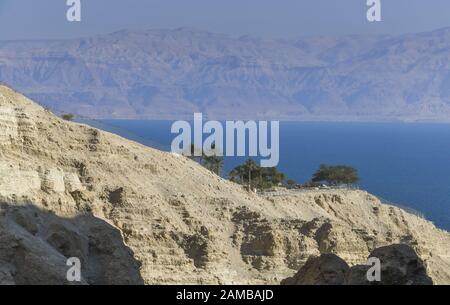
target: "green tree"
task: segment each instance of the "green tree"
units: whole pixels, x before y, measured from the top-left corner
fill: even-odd
[[[198,153],[200,150],[193,144],[191,144],[189,153],[188,154],[190,158],[211,171],[220,176],[224,165],[224,158],[217,153],[216,148],[214,143],[211,147],[211,149],[207,154],[201,149],[201,155]],[[196,152],[200,156],[195,156]]]
[[[71,121],[74,119],[75,115],[74,114],[70,114],[70,113],[68,114],[64,114],[61,116],[64,120]]]
[[[342,165],[333,166],[322,164],[318,170],[314,174],[312,178],[312,182],[317,183],[325,183],[329,185],[336,185],[343,184],[350,185],[358,183],[360,180],[356,169],[350,166]]]
[[[286,184],[287,188],[294,188],[297,184],[297,182],[295,180],[289,179],[286,181]]]
[[[249,159],[243,164],[238,166],[231,170],[228,175],[231,181],[245,185],[250,190],[255,189],[266,189],[280,184],[285,180],[285,175],[277,170],[275,167],[270,168],[266,168],[260,167],[253,159]]]
[[[224,158],[220,155],[218,150],[216,149],[216,145],[217,144],[213,143],[209,152],[205,154],[203,151],[203,156],[204,166],[216,174],[220,176],[224,165]]]
[[[231,170],[228,175],[231,181],[241,184],[243,184],[244,183],[245,169],[243,165],[240,165]]]
[[[223,157],[215,155],[210,156],[206,156],[206,154],[203,158],[203,164],[206,168],[210,170],[216,174],[220,176],[222,169],[223,169],[224,161]]]
[[[187,153],[188,157],[193,160],[197,162],[202,165],[204,165],[204,156],[205,156],[201,148],[197,148],[194,144],[191,144],[188,152]],[[200,152],[201,149],[201,155],[197,152]],[[198,156],[199,154],[201,156]],[[198,155],[196,155],[197,153]]]
[[[252,159],[248,159],[244,165],[247,171],[248,175],[247,174],[248,182],[248,190],[251,191],[256,183],[253,183],[253,186],[252,183],[252,176],[254,180],[257,178],[255,177],[259,175],[259,167],[256,162]]]

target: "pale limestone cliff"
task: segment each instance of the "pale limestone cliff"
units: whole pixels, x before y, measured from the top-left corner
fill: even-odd
[[[83,260],[83,282],[88,283],[128,283],[251,284],[279,283],[282,279],[294,275],[310,256],[334,252],[351,265],[364,263],[370,252],[378,247],[395,243],[404,243],[412,246],[427,266],[427,271],[437,284],[450,283],[450,233],[438,229],[431,223],[394,207],[382,205],[377,198],[363,191],[333,190],[323,191],[287,192],[281,196],[262,196],[248,193],[237,185],[218,177],[187,158],[155,150],[85,125],[63,121],[23,96],[5,87],[0,87],[0,204],[0,283],[64,282],[65,257],[76,256]]]

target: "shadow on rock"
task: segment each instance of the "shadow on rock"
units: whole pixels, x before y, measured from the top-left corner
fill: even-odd
[[[433,285],[432,279],[427,275],[424,263],[410,246],[402,244],[397,244],[375,249],[368,257],[379,259],[380,265],[380,281],[369,281],[367,274],[372,274],[372,266],[366,265],[358,265],[350,268],[347,263],[336,255],[332,254],[323,254],[318,257],[310,257],[303,267],[292,277],[286,279],[281,282],[282,285]]]
[[[139,272],[140,264],[134,257],[134,253],[125,245],[120,231],[108,223],[91,215],[81,215],[74,218],[65,218],[59,217],[50,212],[41,210],[32,205],[20,206],[12,206],[5,204],[0,204],[0,284],[14,284],[23,285],[46,284],[52,285],[73,284],[115,285],[126,284],[132,285],[143,284],[144,282]],[[81,262],[81,282],[69,282],[66,277],[70,266],[65,265],[69,257],[77,257]]]
[[[280,283],[283,285],[342,285],[345,281],[345,277],[350,268],[346,262],[335,254],[323,254],[318,257],[310,257],[305,264],[299,271],[297,274],[290,278],[285,279]]]
[[[425,266],[423,262],[418,256],[414,249],[407,245],[401,244],[397,244],[374,249],[369,257],[377,258],[380,260],[381,272],[381,281],[377,282],[378,281],[369,282],[367,279],[367,273],[369,270],[370,266],[358,265],[351,268],[347,276],[346,284],[351,285],[432,285],[433,283],[432,279],[427,275]]]

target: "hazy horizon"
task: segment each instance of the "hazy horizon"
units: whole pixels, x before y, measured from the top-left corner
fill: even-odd
[[[339,38],[355,36],[378,37],[400,37],[405,35],[414,34],[428,33],[450,28],[450,24],[449,26],[442,27],[416,32],[410,32],[391,34],[388,33],[384,34],[376,34],[376,33],[367,35],[359,34],[353,34],[319,35],[301,35],[289,37],[265,37],[249,34],[234,35],[234,34],[203,29],[187,26],[182,26],[170,28],[143,28],[139,29],[135,28],[123,28],[112,31],[82,35],[70,37],[39,38],[5,39],[0,38],[0,41],[6,42],[11,41],[11,42],[30,41],[57,41],[72,40],[88,38],[96,38],[94,37],[109,35],[125,31],[140,33],[138,32],[157,31],[175,31],[183,29],[190,30],[201,33],[202,32],[211,34],[224,35],[234,39],[238,39],[242,37],[247,37],[269,41],[278,41],[314,38],[321,37],[328,38]]]
[[[382,22],[369,23],[366,19],[366,0],[351,0],[340,2],[327,0],[305,1],[287,0],[282,3],[269,0],[249,0],[244,2],[235,0],[223,1],[192,0],[188,1],[135,0],[127,3],[117,0],[104,0],[90,1],[82,0],[82,22],[69,23],[66,19],[66,1],[40,0],[39,6],[31,5],[27,0],[0,0],[0,28],[8,30],[0,32],[0,40],[40,40],[67,39],[111,33],[124,29],[134,30],[192,28],[203,31],[239,36],[247,35],[269,39],[311,36],[381,35],[399,35],[409,33],[425,32],[450,26],[448,15],[450,11],[450,2],[442,0],[433,0],[433,6],[430,1],[414,0],[382,1]]]

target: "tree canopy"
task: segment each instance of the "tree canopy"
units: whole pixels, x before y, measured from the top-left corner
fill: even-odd
[[[342,165],[333,166],[322,164],[318,170],[314,174],[312,178],[312,182],[326,183],[329,185],[335,185],[344,184],[349,185],[358,183],[360,180],[356,169],[350,166]]]
[[[196,161],[203,166],[216,174],[220,176],[224,165],[224,158],[216,153],[216,148],[214,143],[211,148],[211,149],[207,155],[203,150],[197,149],[192,143],[190,147],[190,152],[187,154],[191,156],[190,157],[190,158]],[[201,151],[201,155],[199,156],[195,156],[196,152],[199,152],[197,151]]]
[[[70,113],[66,114],[64,114],[61,116],[64,120],[71,121],[75,118],[75,115]]]
[[[285,175],[277,170],[278,169],[274,167],[266,168],[260,166],[252,159],[248,159],[245,163],[236,167],[230,171],[228,175],[231,181],[244,185],[250,186],[251,189],[267,189],[280,184],[285,180]]]

